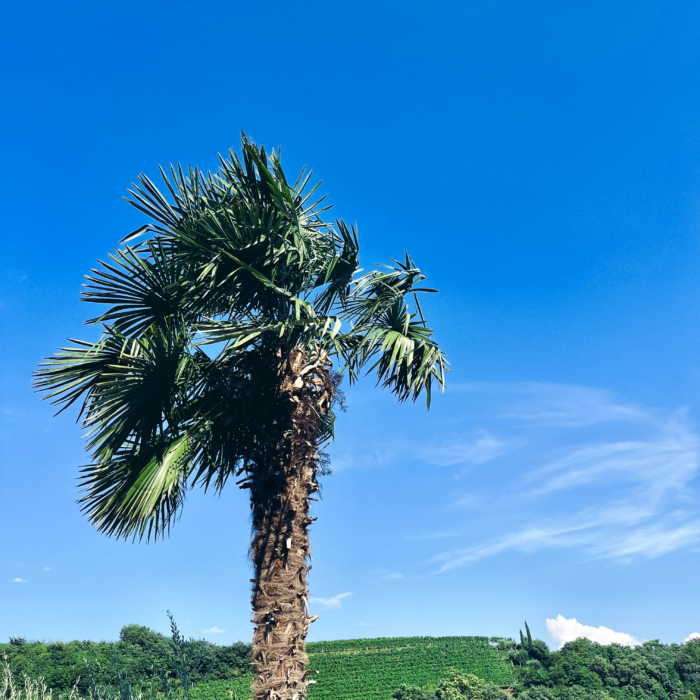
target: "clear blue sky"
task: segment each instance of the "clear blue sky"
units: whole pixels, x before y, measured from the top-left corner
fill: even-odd
[[[282,145],[288,171],[308,163],[322,179],[339,216],[358,222],[365,266],[409,250],[440,292],[425,309],[452,364],[449,389],[427,414],[423,405],[397,405],[369,381],[350,391],[331,451],[336,473],[326,479],[314,529],[313,603],[320,614],[312,639],[399,635],[514,634],[526,619],[536,635],[548,640],[545,619],[559,616],[645,638],[679,641],[700,628],[699,332],[700,116],[700,5],[693,1],[492,2],[70,2],[8,2],[0,23],[1,232],[0,293],[0,637],[116,639],[121,625],[135,622],[166,630],[165,609],[171,609],[186,633],[222,642],[250,638],[248,545],[250,530],[245,494],[229,490],[219,499],[193,492],[169,541],[149,546],[112,541],[94,532],[75,506],[77,468],[87,460],[75,414],[58,417],[30,391],[30,375],[39,360],[71,337],[95,337],[78,298],[83,275],[143,219],[120,198],[137,174],[173,160],[215,168],[217,152],[237,143],[241,127],[268,146]]]

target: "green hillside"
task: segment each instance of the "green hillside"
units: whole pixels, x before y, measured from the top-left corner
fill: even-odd
[[[307,648],[311,668],[319,671],[318,684],[309,689],[308,700],[389,700],[392,692],[402,684],[423,686],[429,683],[436,684],[447,677],[451,669],[472,673],[496,685],[509,686],[514,682],[513,667],[490,643],[487,637],[410,637],[348,640],[308,643]],[[253,676],[247,675],[234,681],[205,682],[195,687],[193,694],[194,700],[228,700],[228,688],[232,689],[243,700],[250,697],[248,687]]]
[[[509,639],[490,640],[484,637],[421,637],[366,639],[308,643],[311,668],[319,671],[318,684],[310,687],[309,700],[391,700],[392,694],[405,684],[399,695],[405,700],[447,700],[508,700],[500,688],[511,688],[515,700],[698,700],[700,696],[700,639],[667,646],[654,639],[634,648],[611,645],[600,645],[585,639],[575,640],[552,652],[543,641],[532,638],[527,627],[519,642]],[[13,637],[8,644],[0,644],[0,699],[5,668],[22,684],[24,678],[43,678],[57,700],[66,700],[76,683],[79,697],[97,700],[184,700],[183,680],[190,685],[192,700],[250,700],[252,679],[250,644],[215,645],[204,640],[184,640],[177,634],[170,639],[138,624],[122,627],[119,642],[35,642]],[[475,675],[488,683],[480,690],[454,693],[442,684],[454,673]],[[19,696],[5,700],[37,700],[33,697]]]
[[[357,640],[310,643],[307,648],[310,657],[311,667],[319,671],[320,684],[311,688],[309,694],[310,700],[389,700],[392,692],[402,684],[421,686],[431,683],[435,684],[446,677],[452,669],[472,673],[496,685],[507,686],[513,682],[512,667],[490,643],[487,637],[412,637]]]

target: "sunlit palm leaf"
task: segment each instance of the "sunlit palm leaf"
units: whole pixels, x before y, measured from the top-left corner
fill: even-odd
[[[87,322],[93,324],[112,323],[119,332],[137,337],[152,325],[160,327],[178,312],[185,296],[186,289],[182,282],[184,271],[173,251],[165,247],[161,241],[149,242],[138,248],[127,248],[110,255],[111,263],[102,263],[101,269],[93,269],[91,275],[86,276],[86,289],[81,296],[83,301],[107,305],[109,309],[103,314]]]
[[[162,535],[177,514],[182,504],[189,470],[190,454],[190,437],[186,434],[169,442],[161,441],[141,451],[120,456],[107,462],[84,467],[81,471],[82,475],[81,485],[87,493],[80,501],[83,510],[98,530],[109,535],[138,538]]]

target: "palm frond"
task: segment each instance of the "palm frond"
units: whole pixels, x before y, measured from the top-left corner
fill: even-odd
[[[104,308],[87,323],[104,325],[103,337],[96,343],[77,341],[40,363],[33,385],[62,410],[78,403],[92,462],[82,470],[83,508],[97,528],[110,535],[139,538],[163,535],[177,517],[187,488],[197,484],[220,491],[233,473],[253,469],[258,444],[267,440],[272,404],[280,400],[277,383],[291,352],[324,353],[353,384],[364,373],[375,373],[379,384],[393,392],[401,402],[425,394],[429,405],[434,381],[444,387],[447,361],[434,339],[419,302],[420,293],[436,291],[420,286],[425,278],[410,256],[360,275],[358,229],[337,218],[333,224],[323,219],[329,208],[306,167],[291,181],[282,167],[279,150],[270,152],[243,134],[240,155],[231,149],[215,173],[173,165],[161,170],[161,190],[145,175],[140,175],[127,200],[150,220],[123,239],[122,246],[87,275],[82,300]],[[323,416],[320,441],[332,438],[334,410]]]
[[[141,450],[178,426],[188,415],[188,404],[196,396],[204,365],[210,362],[203,353],[196,353],[190,346],[190,336],[184,328],[168,328],[164,330],[154,329],[129,345],[129,351],[123,353],[106,367],[88,401],[84,422],[89,431],[88,448],[101,460],[106,460],[130,444],[132,451]]]
[[[425,391],[428,408],[430,405],[433,379],[444,387],[447,367],[446,359],[432,338],[433,330],[424,326],[424,319],[418,320],[410,314],[404,300],[399,298],[386,310],[381,318],[373,320],[372,325],[355,330],[360,339],[349,356],[349,362],[356,376],[360,369],[373,362],[366,372],[377,372],[378,383],[392,391],[401,402],[411,397],[414,401]]]
[[[92,523],[100,532],[118,537],[138,539],[163,536],[169,528],[181,508],[185,494],[191,459],[191,437],[186,433],[170,440],[162,439],[135,452],[128,450],[106,462],[88,465],[81,470],[81,487],[87,492],[79,502]]]
[[[344,307],[346,311],[358,325],[370,324],[379,319],[394,305],[396,301],[418,293],[433,293],[437,290],[415,286],[426,278],[415,265],[407,252],[404,263],[394,260],[395,266],[381,265],[390,272],[375,270],[355,280],[353,286],[344,301]]]
[[[315,305],[321,314],[328,314],[330,310],[338,300],[347,298],[353,278],[359,267],[359,245],[356,225],[348,227],[342,219],[336,221],[341,238],[342,246],[339,252],[330,259],[324,273],[318,277],[316,283],[319,287],[325,285],[325,287],[316,300]]]
[[[185,272],[173,251],[160,240],[149,241],[137,248],[118,249],[113,255],[109,255],[111,263],[101,263],[101,268],[93,269],[91,275],[86,276],[85,290],[82,294],[82,301],[107,305],[109,309],[99,316],[88,320],[88,324],[110,323],[121,333],[134,337],[140,335],[151,326],[160,327],[179,312],[187,291],[182,282]]]
[[[66,409],[81,397],[85,396],[79,417],[83,414],[89,404],[89,398],[96,389],[103,374],[134,342],[123,336],[108,333],[95,344],[79,340],[71,340],[76,346],[61,348],[58,352],[41,362],[33,377],[33,385],[36,390],[46,392],[44,398],[61,407],[59,413]]]

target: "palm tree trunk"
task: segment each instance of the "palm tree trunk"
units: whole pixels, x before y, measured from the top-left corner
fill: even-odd
[[[318,441],[324,417],[330,407],[334,389],[330,373],[330,364],[325,355],[309,359],[301,350],[294,350],[285,365],[280,384],[281,410],[276,412],[275,429],[270,431],[260,448],[261,453],[251,484],[254,534],[251,553],[255,569],[255,575],[252,599],[254,631],[252,652],[255,672],[254,693],[255,700],[304,700],[313,672],[307,669],[308,658],[305,652],[305,641],[310,624],[317,618],[309,614],[307,578],[310,554],[308,528],[312,521],[309,517],[310,497],[318,490],[317,471],[319,466]]]

